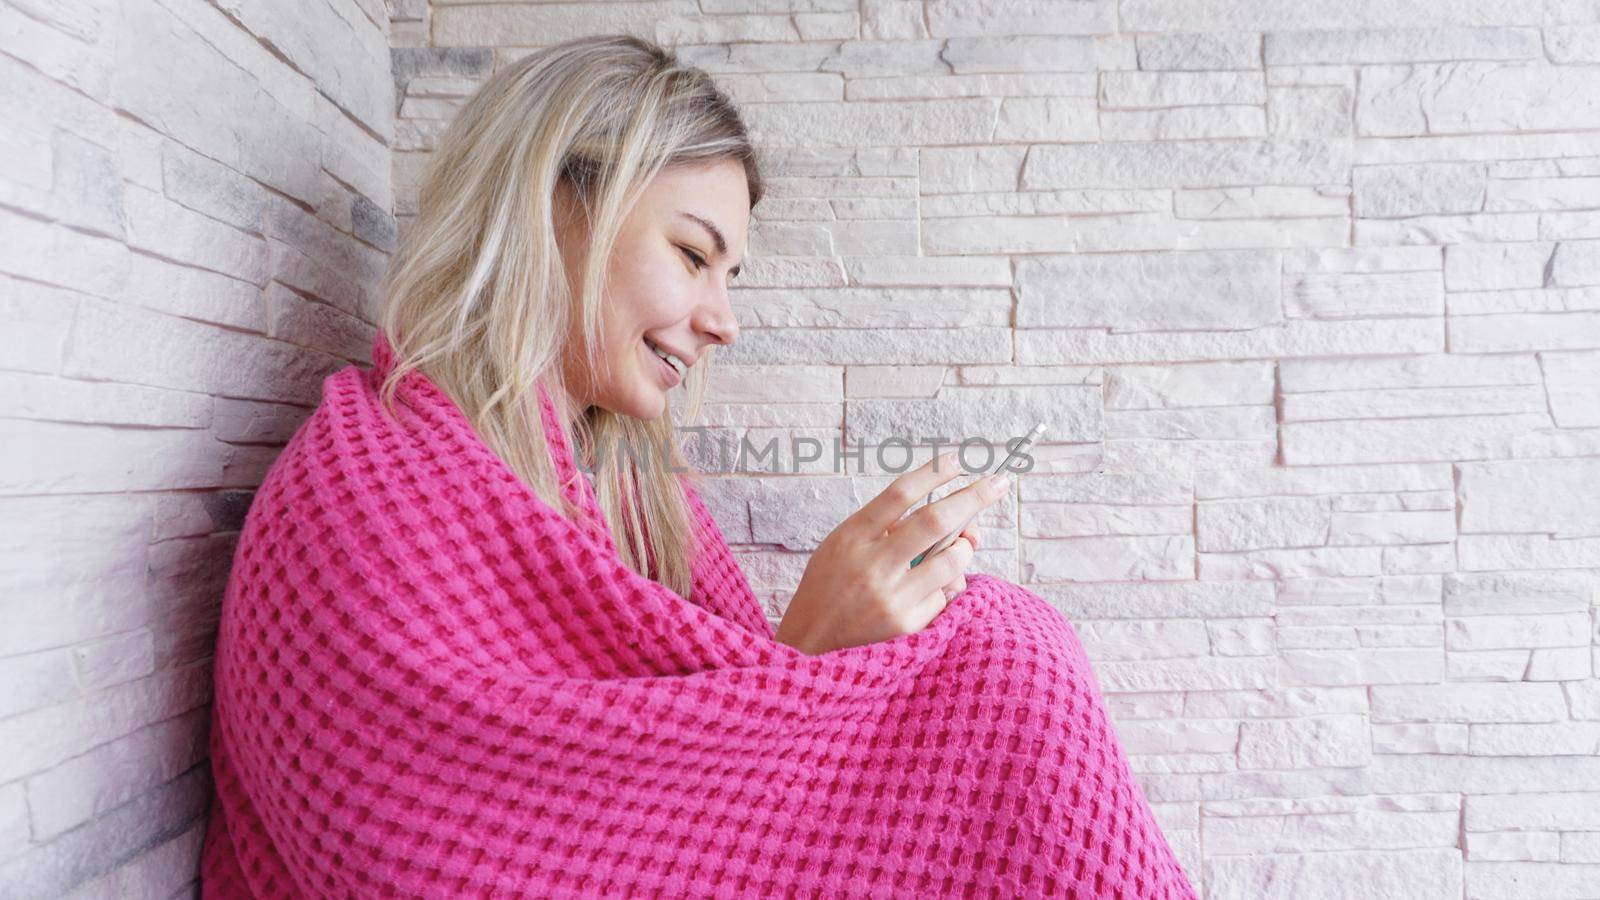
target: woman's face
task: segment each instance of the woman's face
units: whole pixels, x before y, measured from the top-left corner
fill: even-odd
[[[581,344],[581,323],[576,316],[563,361],[564,376],[578,412],[593,405],[641,419],[654,419],[665,413],[667,391],[681,383],[681,375],[657,354],[656,347],[678,358],[685,369],[695,364],[709,345],[733,343],[739,333],[729,298],[729,283],[743,264],[749,217],[749,193],[743,165],[728,159],[705,167],[665,169],[651,182],[623,224],[609,263],[609,286],[602,300],[603,355],[610,361],[609,371],[598,372],[596,388],[589,387]],[[588,233],[584,218],[563,181],[557,195],[558,238],[570,283],[575,289],[587,255]]]

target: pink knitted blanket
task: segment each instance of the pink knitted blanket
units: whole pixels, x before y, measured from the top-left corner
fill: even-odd
[[[1000,578],[969,574],[968,587],[922,632],[812,657],[777,642],[716,524],[687,480],[683,481],[702,533],[690,600],[624,567],[605,528],[574,525],[540,500],[476,436],[460,410],[420,372],[406,376],[397,423],[382,412],[375,389],[395,357],[379,332],[371,371],[351,366],[326,378],[322,400],[270,470],[248,513],[222,606],[210,747],[216,790],[201,863],[204,897],[478,896],[1188,898],[1195,897],[1115,739],[1092,668],[1069,621],[1037,596]],[[541,395],[554,455],[569,496],[594,511],[593,496]]]

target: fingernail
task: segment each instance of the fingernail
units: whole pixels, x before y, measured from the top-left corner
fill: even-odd
[[[990,496],[995,497],[1001,496],[1008,491],[1011,483],[1011,476],[991,476],[988,486],[988,492]]]

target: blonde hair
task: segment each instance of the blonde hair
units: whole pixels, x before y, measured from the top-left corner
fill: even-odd
[[[396,366],[379,390],[389,408],[400,378],[410,369],[421,369],[458,405],[482,439],[539,497],[572,519],[581,514],[561,494],[543,426],[537,387],[542,381],[555,401],[563,437],[585,467],[595,467],[595,493],[625,564],[688,598],[695,527],[679,476],[698,482],[699,474],[686,466],[671,411],[649,422],[593,406],[586,411],[560,408],[569,396],[560,361],[575,309],[556,239],[556,187],[562,181],[569,185],[589,218],[591,241],[577,301],[591,385],[606,362],[600,327],[606,266],[622,223],[651,179],[665,167],[708,165],[731,159],[744,164],[752,209],[764,192],[756,154],[734,105],[703,70],[679,63],[674,53],[632,35],[606,35],[570,40],[536,50],[498,71],[466,102],[440,139],[422,174],[419,207],[380,286],[387,303],[379,323],[395,350]],[[708,346],[685,380],[689,422],[699,415],[714,350]]]

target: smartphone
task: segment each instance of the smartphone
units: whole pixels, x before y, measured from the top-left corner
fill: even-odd
[[[1046,426],[1042,422],[1035,425],[1031,431],[1018,443],[996,469],[991,472],[984,473],[984,477],[997,473],[1011,471],[1013,462],[1025,452],[1044,431]],[[938,553],[950,545],[961,533],[977,514],[976,512],[947,535],[924,551],[911,561],[910,568],[914,568],[927,557]]]

